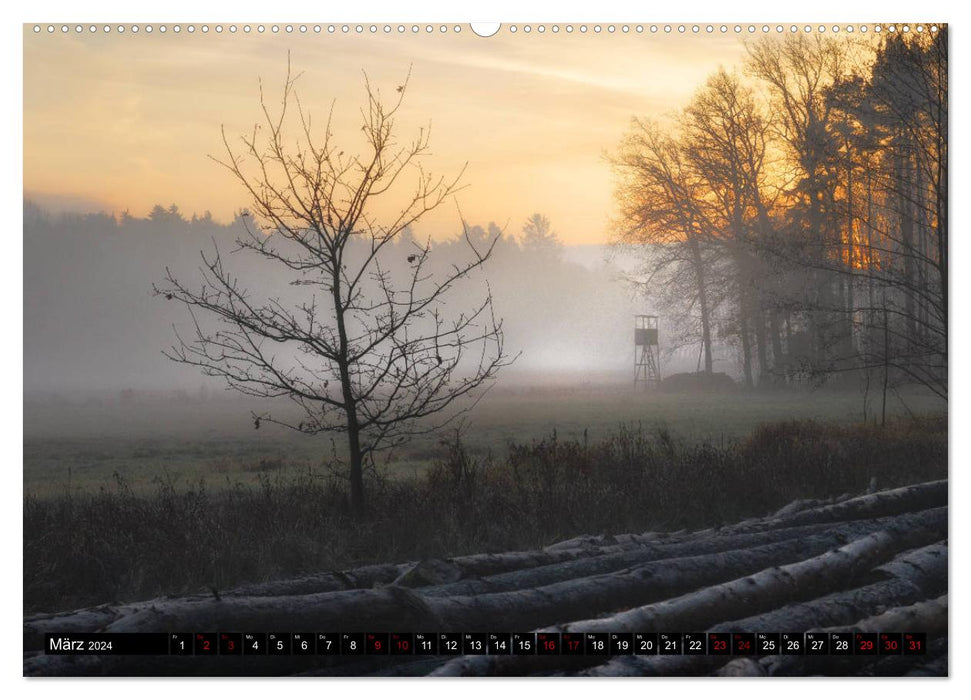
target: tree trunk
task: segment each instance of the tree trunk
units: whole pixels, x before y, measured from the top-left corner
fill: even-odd
[[[339,341],[337,361],[341,383],[344,410],[346,415],[349,461],[350,503],[353,514],[359,518],[364,514],[365,504],[363,477],[363,456],[360,441],[360,428],[358,420],[356,396],[351,378],[350,353],[345,317],[345,306],[341,290],[342,281],[340,274],[343,258],[335,252],[332,276],[332,294]]]
[[[755,335],[757,354],[759,364],[758,383],[759,387],[764,387],[770,370],[768,358],[768,344],[765,320],[765,314],[760,304],[754,304],[753,313],[753,320],[755,324]]]
[[[707,283],[702,255],[698,241],[692,235],[689,240],[692,262],[695,272],[702,328],[702,342],[704,355],[705,373],[709,374],[713,372],[712,344],[711,333],[710,312],[707,291]]]
[[[823,627],[872,616],[880,605],[903,605],[935,595],[946,586],[947,482],[941,480],[830,503],[796,502],[772,515],[726,527],[690,532],[573,538],[541,551],[475,555],[401,565],[374,566],[310,578],[323,585],[363,586],[353,590],[305,594],[314,581],[279,582],[292,593],[275,596],[228,593],[102,607],[57,615],[39,615],[24,620],[24,675],[269,675],[311,673],[316,675],[517,674],[577,670],[606,660],[592,656],[424,658],[404,657],[128,657],[79,657],[46,655],[38,651],[45,632],[151,632],[181,630],[340,630],[487,631],[557,624],[548,631],[754,630]],[[669,657],[610,661],[609,669],[655,661],[668,670]],[[755,672],[760,667],[734,666],[725,672]],[[715,657],[683,657],[680,662],[696,664]],[[693,666],[683,672],[712,670]]]
[[[754,387],[752,364],[751,337],[750,334],[747,304],[742,300],[739,311],[739,331],[742,348],[743,371],[745,382],[745,386],[750,389]]]
[[[348,416],[348,437],[350,460],[350,486],[351,508],[356,517],[360,517],[365,513],[365,500],[363,478],[363,457],[360,444],[360,436],[356,413],[356,407],[352,407]]]
[[[726,665],[717,675],[773,676],[848,675],[859,669],[860,656],[779,656],[764,657],[758,660],[748,658],[735,660]],[[893,630],[919,630],[928,634],[928,641],[947,632],[948,620],[948,595],[943,595],[935,599],[926,600],[910,605],[897,607],[861,620],[849,625],[855,631],[876,633]],[[846,627],[835,627],[810,630],[815,631],[846,631]]]
[[[923,527],[915,527],[901,520],[894,526],[854,541],[837,549],[784,566],[774,566],[752,574],[677,597],[633,609],[611,616],[573,622],[543,630],[582,633],[705,629],[725,619],[726,614],[739,617],[779,608],[789,603],[810,600],[852,583],[880,563],[904,550],[936,541],[946,529],[945,520]],[[467,657],[444,665],[432,675],[467,675],[471,673],[491,675],[514,675],[525,667],[537,668],[536,661],[519,657]],[[552,657],[549,662],[541,662],[547,671],[556,668],[579,668],[589,664],[589,657]]]
[[[772,353],[772,366],[774,383],[780,382],[780,366],[783,361],[782,331],[779,313],[776,309],[769,310],[769,328],[771,337]]]
[[[890,574],[890,578],[846,591],[841,591],[804,603],[786,606],[758,616],[723,622],[708,628],[707,632],[758,632],[783,629],[806,630],[823,627],[847,629],[863,618],[878,614],[891,606],[908,606],[924,600],[930,595],[936,595],[947,586],[947,544],[937,543],[899,555],[887,565],[874,570]],[[586,670],[581,675],[594,676],[694,676],[710,673],[725,663],[724,658],[713,656],[621,656]],[[924,629],[919,625],[888,624],[882,630]]]

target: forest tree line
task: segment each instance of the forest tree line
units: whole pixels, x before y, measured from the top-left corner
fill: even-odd
[[[304,288],[291,286],[287,274],[250,258],[229,252],[244,229],[245,216],[224,223],[207,212],[192,214],[174,205],[157,205],[146,213],[51,213],[27,200],[24,205],[26,386],[47,392],[80,389],[183,389],[195,391],[198,386],[197,374],[177,368],[160,354],[173,343],[172,325],[183,328],[187,319],[175,306],[152,296],[151,285],[163,278],[167,266],[177,273],[192,275],[200,265],[199,252],[215,241],[225,250],[227,263],[255,292],[291,298]],[[631,370],[633,313],[640,309],[614,267],[602,265],[600,249],[571,251],[557,237],[555,224],[539,213],[524,221],[469,223],[467,233],[480,248],[499,235],[493,253],[473,287],[480,290],[487,279],[511,348],[524,353],[510,369],[521,379],[525,373],[580,371],[616,372],[619,378]],[[428,266],[437,273],[460,260],[465,243],[460,221],[452,236],[432,239]],[[385,258],[396,273],[409,268],[408,257],[426,242],[426,232],[417,227],[401,236]]]
[[[947,252],[947,30],[887,33],[877,42],[798,35],[749,43],[744,64],[734,71],[721,69],[711,76],[682,111],[667,122],[636,118],[611,159],[618,178],[615,244],[643,250],[650,242],[652,254],[645,257],[638,281],[674,323],[681,343],[700,345],[706,372],[712,372],[713,346],[725,342],[735,349],[744,383],[749,387],[853,377],[866,385],[917,383],[947,398],[948,257]]]

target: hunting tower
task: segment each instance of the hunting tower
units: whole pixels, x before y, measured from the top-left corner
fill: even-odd
[[[635,369],[634,386],[637,387],[639,383],[643,383],[645,389],[651,386],[660,386],[660,368],[658,334],[658,317],[650,315],[635,315],[634,341],[635,345]]]

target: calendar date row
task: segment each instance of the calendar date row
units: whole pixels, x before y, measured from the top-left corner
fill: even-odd
[[[912,632],[846,632],[769,633],[721,632],[674,633],[480,632],[375,633],[255,632],[204,632],[121,634],[45,634],[45,653],[55,655],[91,655],[156,654],[194,656],[293,655],[539,655],[723,655],[727,656],[806,655],[917,655],[926,653],[926,633]]]

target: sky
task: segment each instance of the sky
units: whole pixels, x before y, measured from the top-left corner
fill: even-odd
[[[185,214],[209,212],[224,222],[249,202],[239,183],[208,156],[222,156],[221,126],[232,143],[260,119],[259,82],[272,109],[279,101],[289,55],[301,102],[321,127],[333,104],[335,139],[360,153],[360,109],[365,100],[364,75],[388,98],[412,71],[397,129],[403,140],[431,125],[431,154],[424,167],[437,174],[453,177],[465,168],[458,197],[422,219],[417,230],[435,238],[456,234],[460,215],[474,223],[495,221],[515,233],[534,211],[546,214],[564,244],[605,243],[613,206],[613,178],[608,160],[635,115],[662,118],[680,109],[718,66],[739,67],[744,57],[744,43],[735,36],[650,33],[594,32],[512,34],[507,24],[492,38],[476,37],[465,24],[461,33],[420,32],[362,33],[316,33],[255,32],[189,33],[74,32],[36,33],[24,26],[24,196],[54,210],[105,211],[143,216],[156,204],[177,204]]]

